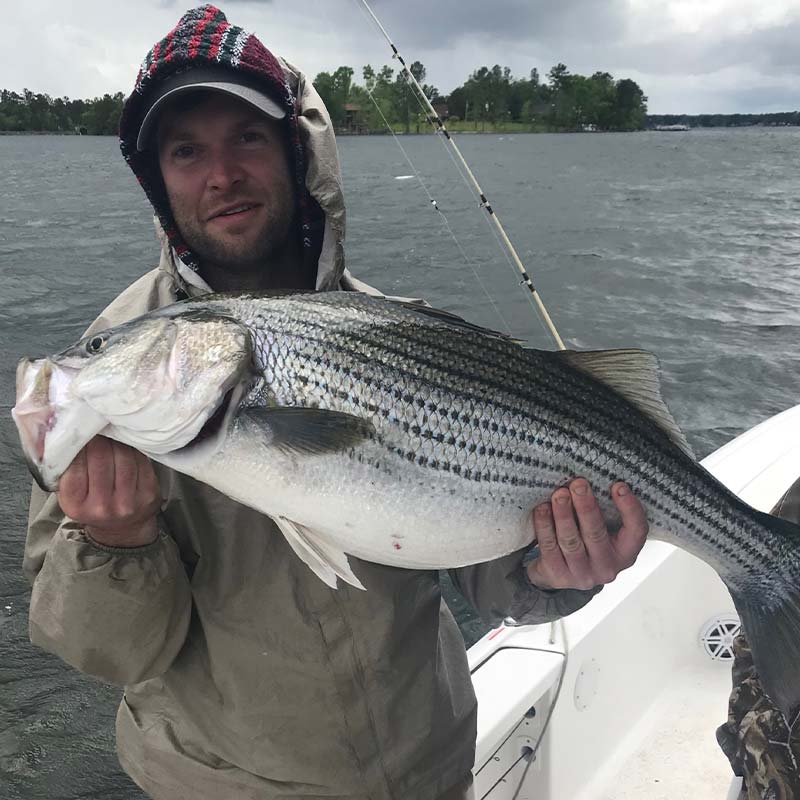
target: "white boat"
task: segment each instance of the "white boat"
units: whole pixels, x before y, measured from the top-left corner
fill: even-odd
[[[585,608],[559,623],[533,626],[504,625],[488,633],[467,651],[479,705],[477,751],[474,772],[477,799],[491,800],[731,800],[738,797],[741,784],[715,741],[715,729],[726,720],[731,681],[731,641],[739,626],[730,596],[715,572],[702,561],[663,542],[649,541],[634,566],[601,591]],[[753,507],[768,512],[800,475],[800,405],[762,422],[707,457],[702,463],[718,479]],[[541,733],[552,708],[552,715],[543,737]]]

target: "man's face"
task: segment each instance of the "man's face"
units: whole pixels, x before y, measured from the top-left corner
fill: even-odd
[[[187,110],[168,108],[162,113],[158,129],[158,154],[160,167],[174,217],[183,238],[203,263],[212,264],[228,272],[239,274],[261,270],[271,255],[284,246],[294,231],[296,197],[289,163],[284,122],[270,119],[248,105],[229,95],[210,93]]]

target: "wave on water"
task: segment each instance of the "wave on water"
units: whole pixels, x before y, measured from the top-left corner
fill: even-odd
[[[49,224],[47,220],[41,219],[35,220],[29,220],[24,223],[24,226],[27,227],[39,228]]]
[[[399,176],[395,176],[395,180],[396,180],[400,181],[413,179],[414,175],[401,175]]]

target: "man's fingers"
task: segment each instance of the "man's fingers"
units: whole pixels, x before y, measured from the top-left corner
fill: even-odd
[[[570,483],[569,488],[558,489],[552,496],[551,503],[544,503],[534,509],[533,521],[541,555],[527,567],[531,582],[543,588],[565,588],[590,589],[599,584],[607,584],[613,581],[620,572],[633,564],[646,539],[648,527],[645,509],[624,483],[616,483],[612,488],[612,498],[622,518],[622,527],[616,536],[609,536],[607,526],[599,505],[587,481],[580,477]]]
[[[123,516],[132,514],[135,510],[135,503],[137,492],[137,485],[139,466],[135,450],[123,444],[116,442],[111,442],[114,464],[114,510]]]
[[[623,483],[617,483],[612,486],[612,499],[621,515],[623,525],[613,540],[620,567],[624,569],[632,565],[645,543],[649,527],[645,510],[641,503],[631,492],[628,486]]]
[[[89,486],[88,499],[97,501],[105,514],[111,512],[108,506],[113,489],[115,476],[114,472],[114,455],[111,441],[101,436],[96,436],[86,445],[87,457],[87,467]]]
[[[560,548],[557,537],[550,503],[546,502],[536,507],[533,514],[533,526],[538,545],[540,555],[531,565],[539,578],[533,582],[546,588],[556,588],[568,579],[569,571]]]
[[[555,491],[552,500],[553,516],[558,544],[570,573],[574,579],[574,585],[578,588],[591,588],[596,584],[592,579],[589,558],[576,518],[570,490],[565,488]]]
[[[139,451],[134,451],[137,460],[138,472],[137,495],[138,500],[143,503],[154,506],[154,514],[160,508],[162,501],[161,488],[150,459]]]
[[[572,501],[578,521],[584,543],[588,550],[591,547],[597,548],[608,543],[609,537],[605,522],[596,499],[587,481],[583,477],[573,481],[569,487]]]
[[[59,481],[58,496],[62,509],[68,516],[72,516],[65,506],[73,510],[85,500],[88,490],[88,481],[86,449],[84,447],[76,456]]]
[[[570,492],[584,546],[588,555],[592,578],[592,586],[598,583],[607,584],[614,580],[619,570],[617,563],[617,553],[610,539],[604,517],[588,482],[580,477],[570,484]]]

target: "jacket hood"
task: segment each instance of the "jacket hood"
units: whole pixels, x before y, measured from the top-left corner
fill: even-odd
[[[318,259],[317,289],[327,289],[338,285],[344,269],[344,250],[345,213],[338,156],[330,115],[312,84],[301,71],[271,53],[256,36],[230,24],[223,13],[211,4],[188,10],[169,34],[153,46],[140,68],[133,92],[125,102],[120,123],[120,145],[122,153],[151,202],[172,256],[191,270],[198,270],[199,259],[183,239],[175,224],[156,157],[149,151],[139,152],[136,145],[139,129],[154,95],[165,80],[183,71],[198,67],[213,67],[247,76],[249,82],[286,111],[285,124],[292,155],[292,167],[296,183],[304,258]]]

